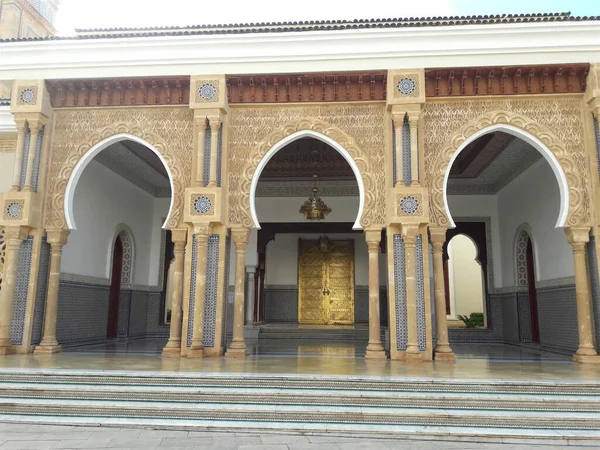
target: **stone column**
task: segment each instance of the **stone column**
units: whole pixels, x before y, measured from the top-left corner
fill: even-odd
[[[446,239],[446,228],[438,227],[429,227],[430,239],[433,249],[434,292],[436,323],[436,335],[437,339],[436,346],[434,350],[434,356],[435,360],[452,361],[457,360],[449,344],[448,335],[444,277],[442,249]]]
[[[405,357],[406,361],[413,361],[417,362],[422,361],[422,354],[418,347],[418,337],[416,311],[416,281],[416,240],[419,230],[418,225],[402,225],[402,232],[405,249],[406,289],[407,313],[407,347]]]
[[[244,299],[245,257],[246,247],[248,242],[249,232],[249,228],[237,228],[232,230],[232,235],[236,250],[235,283],[234,309],[233,330],[233,340],[226,352],[226,356],[237,357],[245,357],[246,353],[246,347],[244,335]]]
[[[393,117],[393,125],[395,128],[395,144],[396,166],[396,177],[395,186],[403,186],[403,129],[405,113],[401,114]]]
[[[196,120],[197,126],[197,153],[196,176],[195,185],[201,187],[203,186],[204,160],[205,144],[206,122],[206,117],[203,115]]]
[[[17,137],[15,164],[13,174],[13,181],[11,191],[20,191],[20,181],[23,161],[24,151],[24,147],[26,127],[26,121],[23,119],[19,119],[15,118],[16,127],[18,132]]]
[[[369,341],[366,349],[365,358],[370,359],[385,359],[386,355],[383,347],[381,341],[380,312],[379,295],[380,288],[379,285],[379,247],[381,239],[381,228],[372,228],[365,230],[366,241],[368,246],[369,264]]]
[[[47,240],[51,247],[51,252],[49,274],[48,288],[44,316],[44,321],[43,338],[41,342],[35,349],[34,353],[39,354],[57,353],[61,351],[61,348],[57,341],[56,337],[57,319],[61,261],[62,249],[66,243],[69,234],[69,230],[57,230],[47,230]]]
[[[2,288],[0,291],[0,355],[6,355],[14,352],[11,342],[11,330],[14,302],[14,298],[20,254],[19,254],[21,243],[27,236],[28,228],[17,226],[15,227],[6,227],[5,232],[6,245],[4,269]]]
[[[246,266],[246,290],[245,313],[245,321],[246,325],[252,325],[254,322],[254,302],[255,280],[255,276],[256,266]]]
[[[408,116],[410,132],[411,152],[411,185],[419,185],[419,164],[418,137],[418,125],[419,115],[409,113]]]
[[[23,191],[31,192],[33,189],[32,185],[34,168],[37,150],[37,146],[40,132],[44,124],[41,120],[35,120],[29,119],[30,132],[31,132],[29,145],[29,149],[27,161],[26,172],[25,184],[23,188]]]
[[[209,120],[211,131],[211,143],[210,166],[210,174],[209,181],[207,186],[212,188],[217,187],[217,177],[218,143],[219,131],[221,124],[221,120],[220,116],[212,116],[208,118]]]
[[[179,356],[181,353],[182,312],[183,288],[184,264],[185,247],[187,239],[187,230],[172,230],[172,240],[174,244],[174,259],[173,263],[174,267],[173,277],[169,287],[167,294],[171,301],[171,312],[170,337],[168,342],[162,352],[163,356]]]
[[[194,233],[196,237],[197,258],[196,269],[196,276],[195,280],[191,280],[195,285],[195,298],[189,300],[194,302],[192,342],[187,357],[191,358],[204,356],[203,334],[204,324],[204,311],[206,280],[207,256],[209,229],[208,224],[201,224],[194,227]]]
[[[573,358],[575,362],[592,362],[599,363],[600,359],[597,355],[594,345],[591,300],[586,258],[586,244],[589,240],[590,227],[570,227],[565,230],[567,234],[567,238],[573,249],[575,272],[576,296],[579,339],[579,347]]]

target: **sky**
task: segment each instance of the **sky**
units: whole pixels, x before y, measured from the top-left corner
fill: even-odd
[[[183,25],[318,20],[340,19],[418,17],[460,15],[475,15],[513,13],[562,12],[568,11],[577,16],[600,16],[600,0],[489,0],[484,2],[477,0],[417,0],[412,2],[397,0],[376,0],[372,1],[356,0],[234,0],[211,2],[200,0],[61,0],[56,25],[59,35],[69,35],[76,28],[134,27],[169,25]]]

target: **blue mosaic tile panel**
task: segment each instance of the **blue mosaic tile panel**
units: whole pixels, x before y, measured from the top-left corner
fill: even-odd
[[[26,175],[29,150],[31,135],[29,128],[25,132],[24,142],[23,157],[21,169],[20,180],[20,187],[23,188],[25,184]]]
[[[162,292],[157,291],[155,292],[146,292],[147,314],[146,337],[151,337],[155,338],[162,337],[169,337],[170,331],[170,326],[167,324],[162,324],[164,310],[161,307],[161,300]]]
[[[489,328],[449,328],[449,339],[450,343],[504,343],[503,324],[503,302],[508,298],[512,298],[514,303],[514,292],[507,294],[489,294],[490,304],[490,309],[488,313],[492,319],[492,326]]]
[[[397,350],[406,350],[407,346],[407,316],[406,293],[406,277],[405,254],[404,242],[401,235],[395,234],[393,237],[394,277],[395,291],[396,324],[397,344]]]
[[[512,343],[519,343],[519,319],[517,303],[517,293],[503,294],[502,301],[503,331],[505,342]]]
[[[402,140],[403,169],[403,175],[405,186],[410,186],[412,177],[411,172],[411,150],[410,133],[410,129],[409,125],[408,118],[405,118],[403,127]]]
[[[222,148],[223,130],[223,126],[220,126],[219,131],[218,137],[217,156],[217,186],[221,188],[221,180],[222,176],[221,172],[222,166]]]
[[[210,126],[207,126],[205,133],[204,159],[203,174],[203,185],[207,187],[210,177],[210,167],[211,145],[211,130]]]
[[[532,343],[532,332],[531,323],[532,321],[530,307],[530,300],[528,292],[518,292],[517,295],[518,324],[519,332],[519,341],[523,343]]]
[[[587,245],[587,249],[588,267],[591,291],[594,322],[596,333],[596,348],[600,350],[600,282],[598,274],[598,263],[595,248],[595,236],[590,236],[590,240]]]
[[[130,316],[131,312],[131,301],[132,293],[131,289],[121,289],[119,299],[118,311],[117,330],[117,336],[120,338],[129,337]]]
[[[424,277],[423,260],[423,256],[422,235],[418,235],[416,242],[416,250],[415,255],[416,261],[415,265],[416,287],[416,304],[417,326],[417,337],[419,350],[424,351],[426,350],[426,322],[425,299]]]
[[[146,336],[148,309],[148,291],[139,291],[133,290],[131,297],[131,310],[130,314],[129,337],[131,338],[142,337]]]
[[[227,318],[228,306],[229,279],[231,256],[231,238],[228,234],[226,238],[225,251],[224,279],[223,290],[223,305],[222,316],[223,320],[222,331],[222,345],[225,345],[227,332],[227,320],[224,320]]]
[[[23,340],[25,315],[26,311],[28,291],[28,286],[30,274],[33,245],[33,236],[30,236],[21,243],[19,254],[19,261],[16,280],[13,309],[13,314],[11,326],[11,343],[14,345],[21,345]]]
[[[191,268],[190,297],[188,315],[187,345],[187,348],[191,346],[193,334],[194,312],[194,308],[196,296],[195,293],[196,290],[195,281],[197,273],[197,263],[198,259],[197,250],[197,239],[196,235],[193,235],[192,242],[192,259]]]
[[[392,157],[393,179],[393,185],[395,185],[397,178],[397,173],[396,152],[396,128],[393,123],[393,120],[392,123]]]
[[[593,119],[595,135],[596,149],[598,161],[598,165],[599,177],[600,175],[600,126],[597,118],[595,116]]]
[[[32,333],[32,344],[39,344],[43,336],[43,327],[45,306],[45,302],[47,294],[47,290],[49,274],[50,254],[50,244],[48,244],[44,236],[41,243],[39,267],[34,310]]]
[[[214,347],[215,341],[216,309],[218,282],[219,245],[220,236],[217,234],[208,237],[207,261],[206,272],[206,282],[204,300],[204,314],[203,343],[205,347]]]
[[[32,187],[34,192],[38,192],[39,174],[42,156],[42,152],[44,136],[45,128],[44,126],[39,133],[38,140],[36,146],[36,154],[34,162],[34,169],[32,183]]]
[[[540,331],[540,344],[545,347],[572,352],[577,350],[579,341],[578,334],[578,328],[575,285],[567,285],[537,290],[538,312]]]
[[[106,338],[110,287],[105,285],[60,281],[59,292],[57,327],[57,341],[64,346],[69,346],[105,342]]]

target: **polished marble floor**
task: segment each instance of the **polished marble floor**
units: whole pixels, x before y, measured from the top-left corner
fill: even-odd
[[[555,354],[547,355],[516,347],[499,345],[455,345],[457,363],[435,362],[413,363],[385,360],[366,360],[361,357],[363,343],[303,343],[294,347],[294,343],[277,341],[260,343],[251,347],[247,358],[166,358],[157,356],[165,341],[161,339],[150,339],[126,342],[116,342],[103,345],[65,349],[65,353],[52,355],[11,355],[0,358],[0,369],[61,369],[84,370],[147,371],[179,372],[204,374],[211,373],[238,373],[300,375],[363,376],[424,378],[542,380],[563,380],[600,382],[600,365],[584,365],[571,362],[568,356]]]

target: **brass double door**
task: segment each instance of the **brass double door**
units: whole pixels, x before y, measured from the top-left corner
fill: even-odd
[[[354,241],[331,241],[331,248],[327,251],[322,251],[316,240],[299,240],[299,282],[298,323],[303,324],[354,324]]]

